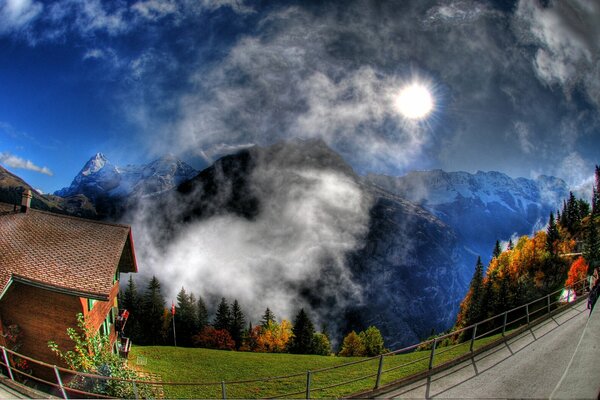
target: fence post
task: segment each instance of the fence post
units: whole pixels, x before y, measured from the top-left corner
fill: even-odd
[[[54,365],[54,369],[57,381],[60,387],[62,394],[64,400],[68,399],[68,397],[65,390],[59,371],[56,365]]]
[[[311,371],[309,370],[307,371],[306,388],[306,399],[310,399],[310,394],[311,376]]]
[[[548,294],[547,298],[547,302],[548,314],[550,314],[551,310],[550,294]]]
[[[136,381],[134,380],[132,380],[133,389],[134,393],[134,397],[136,400],[139,399],[138,388],[137,390]]]
[[[503,325],[502,334],[503,338],[505,336],[507,320],[508,311],[505,311],[504,314]]]
[[[474,344],[476,337],[478,324],[477,323],[474,325],[472,337],[470,345],[470,351],[472,354],[473,350]]]
[[[435,354],[435,350],[437,345],[437,338],[435,338],[433,343],[432,350],[430,356],[429,365],[428,369],[431,370],[433,367],[433,363]]]
[[[380,386],[380,381],[382,373],[384,357],[384,355],[380,355],[378,369],[375,387],[375,389],[378,389]]]
[[[222,399],[225,400],[227,398],[226,393],[226,386],[225,381],[221,381],[221,387],[222,395]]]
[[[14,381],[14,378],[9,361],[8,355],[7,354],[6,349],[3,345],[2,348],[2,350],[6,366],[7,366],[8,374],[10,379]]]
[[[530,323],[529,305],[530,304],[526,304],[526,311],[527,321],[527,325],[531,324]]]

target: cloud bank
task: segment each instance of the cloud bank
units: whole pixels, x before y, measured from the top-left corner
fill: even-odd
[[[29,170],[33,171],[50,176],[52,177],[53,173],[49,168],[45,167],[40,167],[33,163],[33,162],[14,155],[8,152],[0,152],[0,163],[2,163],[9,167]]]
[[[221,296],[239,300],[251,321],[258,321],[267,306],[281,318],[291,319],[302,306],[308,310],[319,325],[332,327],[343,318],[343,311],[347,306],[361,303],[362,289],[354,283],[346,263],[347,253],[361,246],[368,229],[370,198],[351,175],[337,169],[314,168],[306,164],[293,164],[288,160],[301,157],[288,152],[265,156],[246,178],[251,191],[245,195],[257,200],[257,213],[245,208],[252,218],[227,210],[225,197],[236,196],[235,178],[217,167],[217,196],[209,201],[202,199],[204,189],[200,186],[188,197],[174,197],[160,207],[169,215],[166,222],[156,216],[155,205],[147,201],[134,219],[133,226],[142,274],[148,276],[155,274],[164,282],[167,299],[174,299],[181,286],[192,292],[200,294],[213,306]],[[199,207],[209,215],[184,225],[179,212]],[[166,230],[165,223],[175,229]]]

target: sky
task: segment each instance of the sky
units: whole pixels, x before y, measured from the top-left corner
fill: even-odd
[[[0,0],[0,164],[46,193],[68,186],[87,160],[100,151],[116,165],[147,163],[169,152],[200,169],[223,155],[254,144],[265,145],[292,138],[321,138],[344,157],[358,173],[403,174],[411,170],[442,168],[448,171],[501,171],[513,177],[559,176],[575,187],[590,182],[594,165],[600,163],[600,1],[584,0],[538,1],[346,1],[340,2],[284,1],[200,0],[78,1]],[[433,110],[419,119],[409,118],[399,110],[398,99],[404,88],[414,85],[424,88],[431,98]]]

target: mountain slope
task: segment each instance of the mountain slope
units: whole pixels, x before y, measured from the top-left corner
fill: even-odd
[[[389,345],[407,344],[428,335],[431,329],[442,330],[450,326],[466,286],[455,264],[461,249],[452,230],[427,211],[381,189],[363,183],[342,158],[320,141],[296,141],[265,147],[254,147],[223,158],[174,190],[147,200],[132,221],[145,235],[137,240],[139,259],[151,260],[148,264],[153,271],[163,271],[171,277],[186,276],[185,282],[172,283],[176,287],[195,287],[208,299],[221,297],[236,298],[248,307],[250,316],[258,317],[267,306],[289,319],[303,306],[338,339],[347,329],[375,324],[381,327]]]
[[[496,240],[507,240],[513,235],[531,234],[539,225],[546,222],[551,211],[556,211],[564,198],[568,197],[568,187],[564,181],[553,177],[541,176],[534,180],[522,178],[513,179],[499,172],[479,172],[472,174],[465,172],[445,172],[440,170],[412,172],[399,178],[379,175],[368,175],[366,180],[382,188],[423,206],[453,228],[457,233],[469,251],[476,255],[481,255],[484,260],[491,256],[491,251]]]
[[[43,195],[39,193],[23,180],[19,177],[13,174],[0,165],[0,202],[20,205],[23,191],[25,189],[30,189],[33,195],[31,204],[32,208],[41,210],[68,214],[88,218],[96,218],[96,211],[92,203],[84,195],[71,196],[66,198],[50,195]]]
[[[56,195],[63,197],[79,194],[83,194],[93,200],[102,197],[109,197],[120,198],[130,196],[140,196],[154,194],[171,189],[197,174],[197,171],[187,164],[170,155],[162,157],[146,165],[137,166],[131,165],[124,167],[118,167],[114,165],[101,153],[97,153],[84,166],[74,179],[70,186],[56,191]]]

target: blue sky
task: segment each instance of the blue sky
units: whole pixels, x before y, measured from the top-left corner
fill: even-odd
[[[492,2],[463,0],[387,2],[359,1],[340,2],[209,0],[78,1],[0,0],[0,164],[47,193],[68,185],[89,157],[101,151],[116,165],[148,162],[166,153],[175,154],[199,169],[219,156],[253,144],[265,145],[290,138],[321,138],[341,154],[360,173],[373,172],[397,175],[412,169],[497,170],[515,176],[557,175],[575,186],[587,182],[600,158],[600,2],[583,0]],[[398,113],[393,101],[404,86],[416,81],[429,88],[435,103],[433,112],[423,120],[411,122]]]

